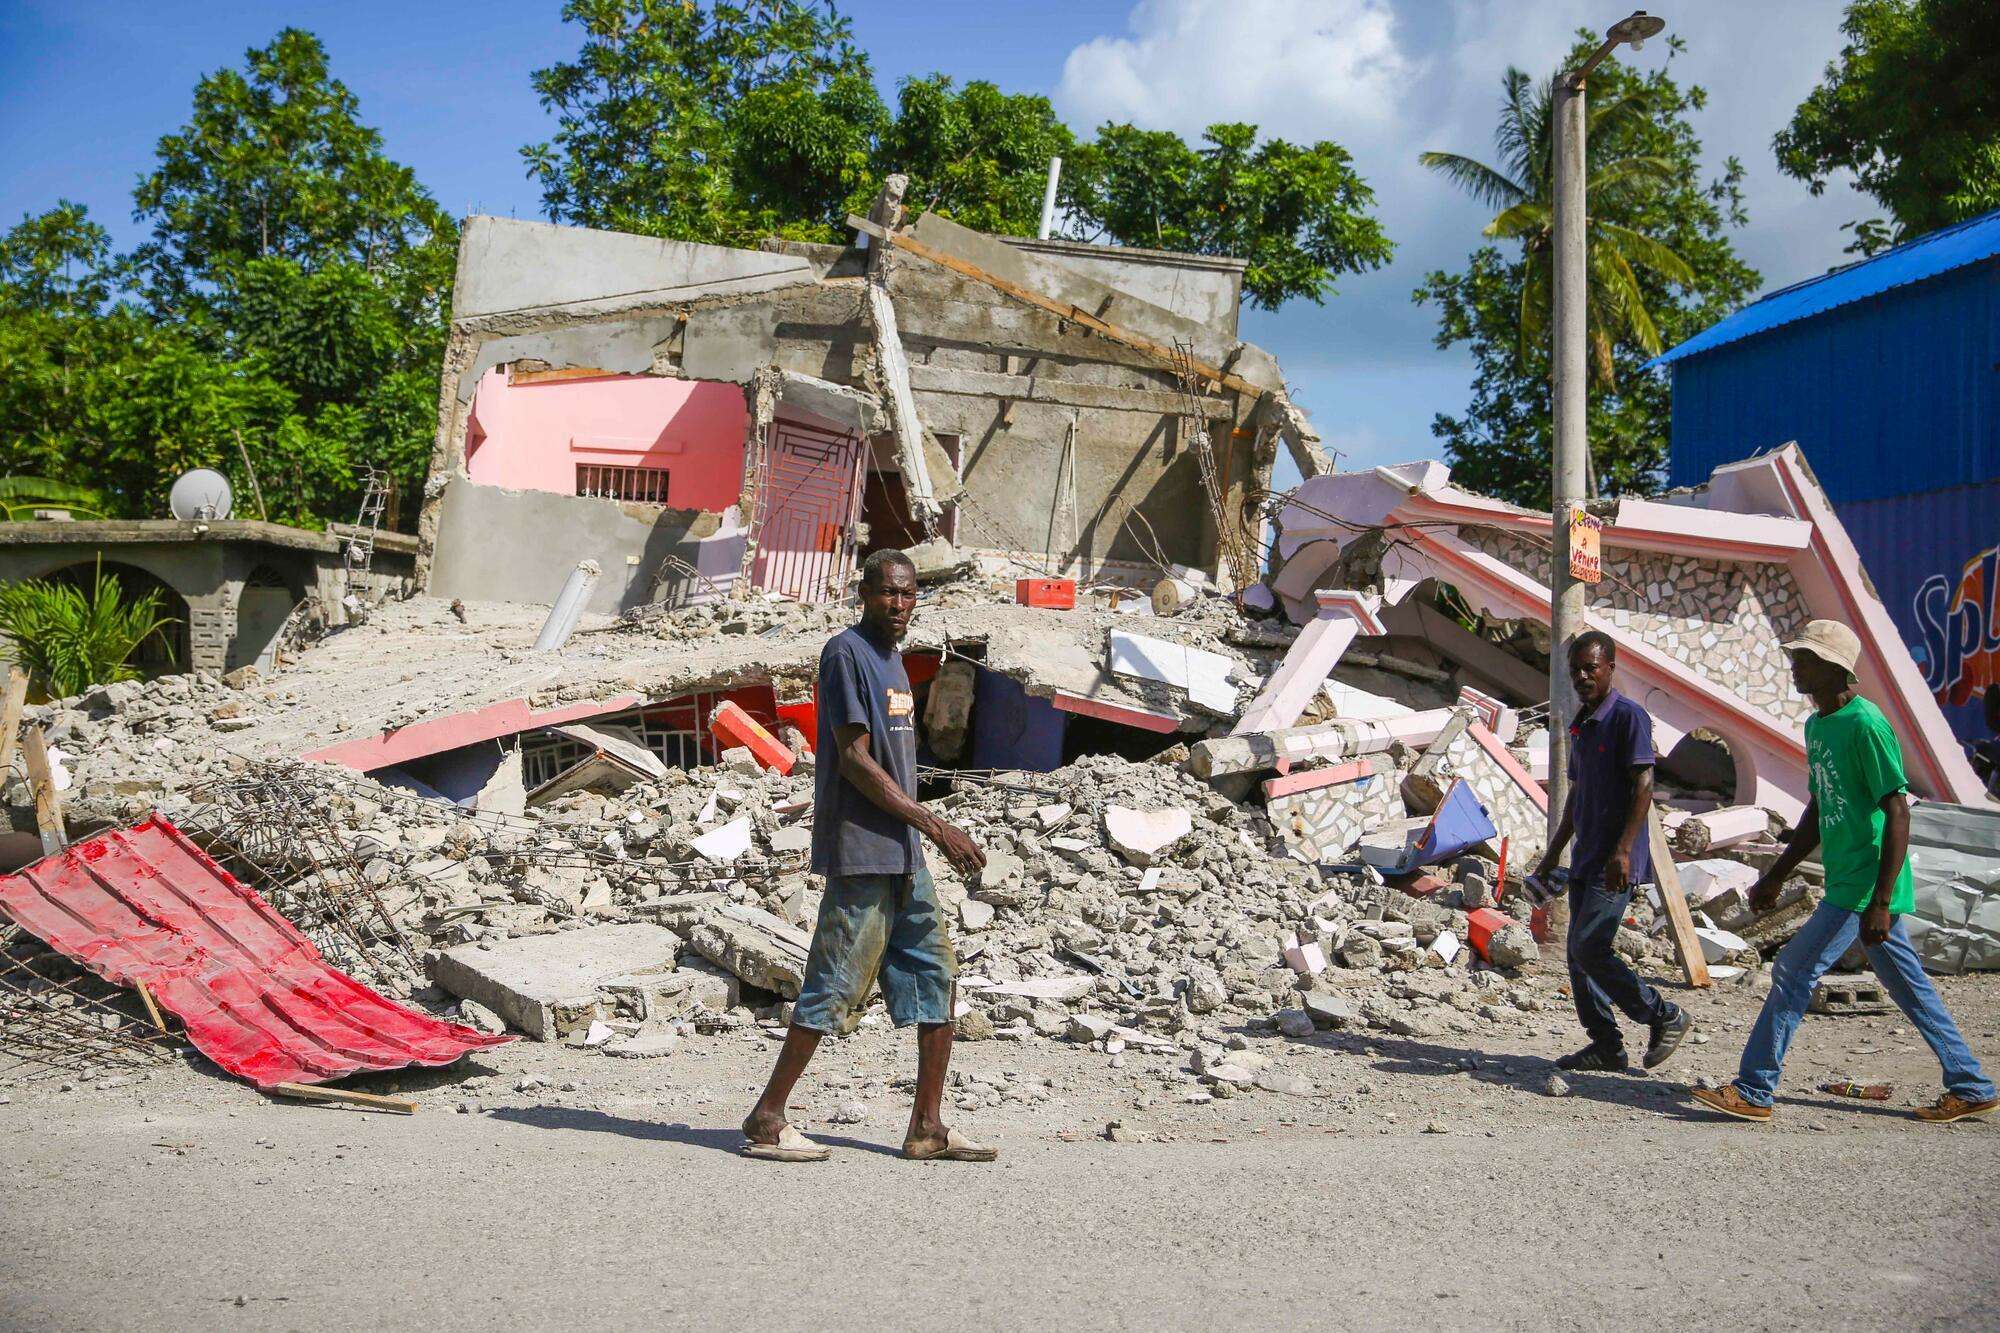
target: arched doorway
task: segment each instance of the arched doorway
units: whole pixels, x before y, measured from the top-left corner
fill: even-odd
[[[77,588],[87,599],[94,591],[99,570],[116,581],[120,601],[129,604],[150,592],[158,594],[156,615],[169,620],[142,641],[127,662],[145,679],[190,671],[189,605],[171,585],[145,569],[121,562],[92,560],[69,565],[39,577],[46,583]]]
[[[238,600],[236,632],[231,643],[227,659],[227,668],[232,670],[245,665],[254,665],[260,673],[269,671],[281,628],[301,599],[281,574],[269,565],[260,564],[254,568],[246,580]]]

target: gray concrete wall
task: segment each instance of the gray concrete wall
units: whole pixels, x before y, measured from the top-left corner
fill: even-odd
[[[602,572],[586,609],[612,615],[652,600],[653,580],[666,556],[679,556],[728,587],[741,556],[741,540],[718,535],[721,523],[718,515],[535,491],[519,491],[479,485],[458,477],[445,486],[427,591],[434,596],[467,600],[551,604],[578,562],[595,559]]]
[[[1237,333],[1242,275],[1248,263],[1239,259],[1184,254],[1170,251],[1059,240],[997,238],[1016,250],[1044,255],[1101,282],[1190,319],[1227,331],[1232,337]]]
[[[65,569],[94,566],[100,556],[106,565],[125,565],[140,569],[170,586],[183,602],[162,612],[185,624],[188,659],[180,669],[216,674],[255,660],[263,645],[243,639],[242,594],[246,583],[261,565],[279,576],[294,604],[314,592],[339,616],[337,604],[345,583],[340,552],[248,540],[102,541],[88,544],[58,539],[61,533],[39,543],[12,535],[0,545],[0,584],[46,576]],[[374,565],[376,585],[394,584],[409,575],[413,556],[377,549]],[[252,606],[252,637],[267,610]],[[299,534],[320,542],[320,534]]]
[[[454,320],[557,307],[610,307],[638,302],[664,303],[726,292],[748,292],[817,278],[812,265],[801,257],[489,216],[468,217],[461,236],[452,312]]]
[[[748,385],[767,367],[876,392],[858,251],[779,245],[757,252],[721,251],[714,275],[704,268],[711,246],[665,251],[648,239],[477,218],[461,254],[461,284],[471,280],[449,354],[432,488],[448,480],[443,500],[427,504],[423,526],[434,564],[429,589],[470,598],[546,601],[579,558],[596,558],[605,569],[592,609],[612,611],[645,597],[670,534],[658,532],[652,511],[560,496],[469,498],[463,473],[464,411],[456,369],[530,355],[553,364],[598,364],[613,351],[634,370],[650,357],[652,372]],[[1078,430],[1076,545],[1067,541],[1067,511],[1055,552],[1084,564],[1153,558],[1144,524],[1125,523],[1126,505],[1140,510],[1166,559],[1203,568],[1214,561],[1213,520],[1179,417],[1184,405],[1175,374],[1155,359],[936,264],[895,252],[885,268],[923,424],[933,433],[958,436],[969,501],[960,511],[958,538],[966,546],[1040,553],[1048,542],[1051,511],[1068,500],[1058,463],[1073,418]],[[987,267],[1061,294],[1158,339],[1198,335],[1199,350],[1254,379],[1281,382],[1269,356],[1234,340],[1242,266],[1235,261],[1056,242],[1004,241],[925,220],[933,239],[973,247]],[[1238,490],[1258,473],[1252,447],[1231,448],[1231,427],[1247,426],[1247,403],[1225,393],[1203,401],[1218,455],[1232,461],[1228,482]],[[624,305],[613,315],[586,317],[592,282],[628,291],[663,274],[685,284],[686,298]],[[475,276],[495,263],[514,271],[532,260],[565,270],[564,288],[524,280],[497,297],[498,279]],[[504,532],[521,515],[555,545],[507,539],[493,569],[478,569],[488,531]],[[762,274],[777,284],[750,291],[695,290],[705,276],[757,275],[753,261],[796,266]],[[562,310],[494,319],[466,315],[530,297],[580,299]],[[589,539],[566,531],[578,503],[610,507]],[[611,255],[630,255],[639,276],[627,275]]]

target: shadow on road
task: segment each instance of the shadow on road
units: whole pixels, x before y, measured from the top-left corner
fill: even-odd
[[[553,1106],[498,1108],[489,1113],[490,1118],[538,1128],[614,1134],[630,1138],[687,1145],[739,1156],[744,1140],[742,1131],[734,1125],[719,1127],[696,1127],[684,1123],[637,1120],[590,1109]],[[899,1149],[850,1137],[816,1132],[809,1136],[822,1145],[901,1158]]]

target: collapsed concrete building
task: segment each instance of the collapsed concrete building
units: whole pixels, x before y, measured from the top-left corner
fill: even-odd
[[[467,224],[412,595],[262,670],[117,684],[29,710],[61,766],[71,820],[86,828],[168,816],[253,883],[338,967],[481,1028],[657,1056],[687,1037],[784,1021],[820,888],[807,873],[817,654],[849,622],[856,563],[879,546],[913,549],[923,590],[904,658],[916,695],[922,787],[988,851],[977,876],[933,866],[962,950],[961,1032],[1186,1052],[1191,1097],[1298,1088],[1217,1026],[1295,1037],[1346,1025],[1408,1036],[1529,1022],[1561,979],[1533,976],[1535,915],[1520,883],[1547,840],[1548,516],[1461,491],[1434,461],[1333,475],[1269,356],[1235,337],[1241,266],[1233,261],[983,236],[929,215],[904,225],[894,182],[856,229],[870,244],[735,250],[486,218]],[[1907,740],[1913,784],[1987,836],[1995,824],[1801,455],[1790,448],[1717,471],[1701,491],[1601,504],[1607,559],[1590,614],[1618,642],[1621,681],[1660,725],[1659,843],[1688,858],[1685,889],[1635,903],[1624,951],[1681,967],[1690,984],[1754,976],[1814,904],[1810,868],[1763,914],[1742,896],[1803,804],[1802,705],[1783,678],[1781,643],[1810,615],[1838,616],[1863,635],[1862,682]],[[1921,948],[1940,969],[2000,961],[2000,880],[1974,838],[1942,820],[1915,854],[1938,906]],[[14,828],[49,833],[35,785],[8,774],[0,792]],[[1290,494],[1268,493],[1278,447],[1306,477]]]
[[[1132,577],[1165,562],[1205,572],[1230,587],[1255,581],[1257,560],[1241,519],[1246,496],[1266,488],[1281,440],[1310,476],[1326,469],[1311,427],[1287,399],[1275,360],[1236,336],[1243,262],[1168,252],[989,237],[928,214],[903,227],[900,178],[893,178],[850,247],[770,241],[757,252],[487,217],[469,219],[462,239],[437,438],[421,525],[423,580],[435,596],[548,604],[579,560],[600,567],[590,609],[610,612],[748,587],[814,601],[841,595],[856,560],[878,546],[914,547],[934,535],[973,555],[1085,579]]]

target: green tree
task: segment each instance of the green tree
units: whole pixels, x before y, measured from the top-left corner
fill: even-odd
[[[365,466],[385,467],[407,495],[419,487],[430,446],[458,229],[407,168],[383,154],[380,133],[360,121],[357,98],[331,74],[324,47],[311,33],[285,28],[269,45],[246,52],[244,67],[205,75],[196,86],[189,123],[158,141],[158,164],[134,190],[138,217],[152,221],[152,238],[134,256],[159,327],[146,345],[161,364],[128,370],[142,396],[102,412],[107,431],[163,430],[157,455],[165,482],[168,458],[220,468],[240,480],[244,456],[256,467],[274,518],[313,524],[352,516]],[[176,386],[194,396],[177,402]]]
[[[1684,44],[1671,40],[1668,67],[1641,74],[1613,58],[1591,74],[1586,174],[1606,188],[1590,195],[1592,371],[1587,402],[1593,490],[1603,495],[1656,487],[1666,456],[1671,404],[1664,379],[1639,367],[1660,348],[1680,342],[1740,305],[1761,281],[1734,253],[1729,231],[1744,224],[1740,163],[1730,158],[1719,178],[1703,180],[1700,144],[1688,117],[1706,104],[1703,88],[1677,84],[1669,69]],[[1485,231],[1497,242],[1475,249],[1463,272],[1431,272],[1412,299],[1439,308],[1438,348],[1466,345],[1476,366],[1470,401],[1463,415],[1438,414],[1432,421],[1460,484],[1526,505],[1548,507],[1552,428],[1546,230],[1533,224],[1546,210],[1548,134],[1545,83],[1539,91],[1517,71],[1508,71],[1497,139],[1510,170],[1485,177],[1481,165],[1461,158],[1439,168],[1460,182],[1485,182],[1501,211]],[[1572,66],[1597,45],[1586,33],[1563,67]]]
[[[1612,383],[1614,342],[1625,338],[1650,356],[1661,350],[1659,333],[1639,284],[1642,269],[1680,286],[1693,286],[1693,274],[1682,257],[1653,237],[1613,219],[1631,215],[1649,192],[1671,185],[1676,164],[1661,154],[1642,152],[1634,123],[1651,112],[1645,94],[1634,89],[1596,98],[1587,106],[1585,260],[1587,272],[1586,328],[1592,371],[1601,386]],[[1554,192],[1552,122],[1554,79],[1538,82],[1516,67],[1504,74],[1505,95],[1494,137],[1504,166],[1496,168],[1460,154],[1434,151],[1422,153],[1419,160],[1498,212],[1482,231],[1488,238],[1518,242],[1526,259],[1516,326],[1524,349],[1547,338],[1553,300]]]
[[[1354,169],[1348,152],[1327,140],[1305,147],[1276,139],[1257,144],[1257,127],[1240,124],[1212,124],[1204,135],[1205,148],[1196,149],[1171,133],[1108,124],[1066,164],[1065,198],[1073,235],[1248,260],[1243,284],[1255,304],[1271,310],[1298,296],[1321,303],[1341,274],[1371,270],[1388,261],[1394,246],[1369,212],[1374,194]]]
[[[354,264],[393,292],[406,317],[433,315],[441,308],[455,253],[457,228],[406,168],[383,155],[380,132],[359,122],[357,98],[331,74],[324,48],[314,34],[287,27],[267,46],[246,51],[244,68],[218,70],[197,82],[189,123],[158,140],[156,168],[141,179],[134,192],[135,216],[152,223],[152,239],[136,253],[157,309],[179,313],[234,279],[251,259],[288,259],[310,270],[341,262]]]
[[[1049,162],[1055,156],[1071,157],[1075,139],[1045,96],[1006,93],[990,82],[973,81],[957,89],[949,76],[933,75],[905,80],[900,88],[896,115],[875,143],[869,177],[850,199],[851,212],[865,212],[885,176],[899,171],[910,179],[904,203],[914,212],[938,212],[974,229],[1002,235],[1034,235],[1038,230]]]
[[[582,27],[584,40],[576,59],[533,72],[533,87],[559,121],[553,139],[520,150],[551,220],[721,244],[752,245],[771,232],[825,239],[838,211],[867,170],[869,146],[886,115],[864,55],[852,44],[849,22],[830,5],[783,0],[698,4],[677,0],[566,0],[563,19]]]
[[[1296,296],[1322,300],[1338,275],[1386,263],[1392,247],[1369,211],[1373,197],[1338,144],[1258,143],[1254,126],[1216,125],[1199,149],[1168,133],[1106,124],[1093,143],[1079,144],[1044,96],[1010,94],[983,80],[959,86],[941,73],[903,81],[893,115],[876,92],[867,57],[853,45],[849,23],[831,3],[664,0],[568,0],[563,16],[583,29],[578,58],[535,72],[534,87],[559,120],[555,136],[521,151],[552,220],[746,247],[769,235],[824,241],[842,240],[846,213],[865,210],[889,173],[910,177],[909,204],[994,234],[1032,234],[1038,225],[1049,158],[1063,155],[1066,228],[1072,236],[1246,258],[1251,299],[1270,308]]]
[[[108,231],[89,217],[85,206],[61,199],[55,207],[39,215],[29,215],[0,238],[0,314],[85,314],[98,312],[109,298],[116,277]]]
[[[1855,238],[1848,251],[1869,254],[2000,206],[2000,6],[1989,0],[1852,0],[1842,21],[1847,43],[1774,141],[1779,167],[1820,195],[1836,172],[1850,172],[1857,186],[1888,210],[1890,217],[1850,221]]]

